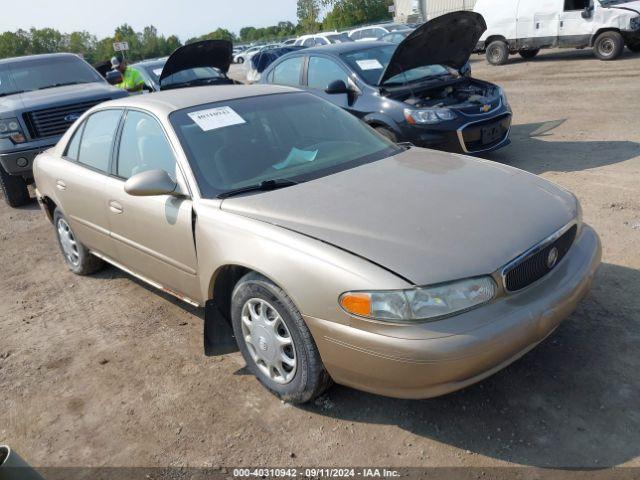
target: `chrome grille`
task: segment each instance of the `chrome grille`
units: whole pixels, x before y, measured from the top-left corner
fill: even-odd
[[[505,288],[508,292],[514,292],[522,289],[532,284],[546,275],[553,270],[558,263],[562,260],[569,250],[575,240],[577,233],[577,224],[571,224],[558,232],[512,262],[504,269],[502,274]],[[549,261],[554,258],[553,262]]]

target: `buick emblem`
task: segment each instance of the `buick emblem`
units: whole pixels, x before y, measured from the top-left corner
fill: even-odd
[[[72,113],[65,116],[64,119],[67,122],[73,122],[80,118],[81,114],[76,112],[74,113]]]
[[[547,266],[549,269],[553,269],[557,263],[559,254],[558,249],[554,247],[550,251],[547,257]]]

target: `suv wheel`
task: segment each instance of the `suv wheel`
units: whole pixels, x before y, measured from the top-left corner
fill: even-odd
[[[622,36],[619,32],[612,31],[608,31],[600,34],[597,38],[594,44],[594,50],[596,57],[603,61],[614,60],[620,56],[624,47],[624,40]]]
[[[17,207],[25,205],[30,201],[30,197],[27,185],[24,179],[20,176],[9,175],[0,165],[0,187],[4,195],[6,203],[12,207]]]
[[[100,259],[90,254],[87,248],[78,241],[75,235],[61,211],[56,208],[54,215],[54,224],[59,245],[68,268],[74,273],[80,275],[88,275],[96,272],[104,267],[104,262]]]
[[[488,62],[492,65],[502,65],[506,63],[508,59],[509,55],[509,48],[506,42],[501,40],[496,40],[489,44],[486,50],[486,57]]]
[[[232,294],[231,316],[234,333],[240,350],[249,369],[266,388],[283,400],[292,403],[304,403],[317,397],[331,385],[331,380],[325,369],[312,336],[298,310],[285,292],[263,276],[253,272],[246,275],[238,282]]]

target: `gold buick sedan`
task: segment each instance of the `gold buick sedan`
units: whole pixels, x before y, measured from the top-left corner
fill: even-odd
[[[425,398],[441,395],[480,381],[519,358],[551,334],[587,292],[601,259],[601,246],[596,232],[582,222],[581,207],[573,194],[534,175],[491,161],[393,144],[351,114],[308,93],[277,86],[215,86],[175,90],[105,102],[85,113],[54,148],[37,157],[34,167],[39,202],[53,224],[65,262],[72,272],[88,276],[107,262],[193,305],[206,307],[205,341],[214,344],[230,330],[249,368],[266,388],[288,402],[307,402],[322,393],[332,381],[374,393],[403,398]]]

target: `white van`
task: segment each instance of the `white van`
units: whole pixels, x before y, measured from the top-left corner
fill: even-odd
[[[543,48],[563,47],[576,48],[593,47],[595,55],[602,60],[613,60],[621,54],[625,45],[634,52],[640,52],[640,1],[616,0],[477,0],[474,10],[484,17],[488,28],[481,38],[477,48],[478,52],[485,52],[488,62],[494,65],[504,64],[508,59],[510,53],[518,53],[524,58],[532,58]]]

